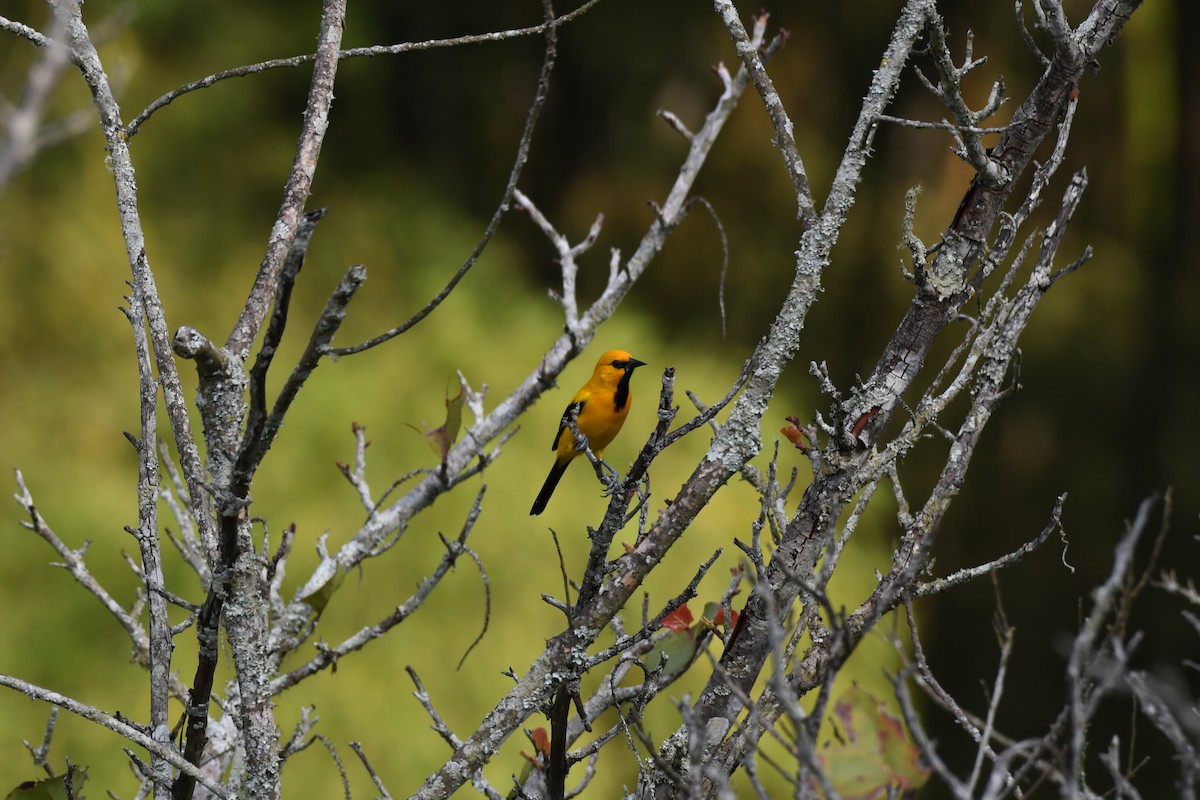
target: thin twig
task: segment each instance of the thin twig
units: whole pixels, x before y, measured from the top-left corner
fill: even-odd
[[[150,662],[150,648],[149,637],[140,622],[126,611],[90,573],[83,558],[91,542],[85,542],[81,548],[73,550],[66,545],[49,526],[40,513],[25,482],[22,472],[18,468],[14,473],[18,491],[14,497],[30,517],[29,521],[22,521],[22,526],[32,531],[49,544],[63,561],[54,564],[65,569],[105,607],[127,633],[133,645],[135,661],[148,666]]]
[[[1056,502],[1049,521],[1038,536],[1014,550],[989,562],[972,567],[960,569],[945,577],[917,584],[913,589],[911,594],[914,599],[944,592],[951,588],[987,575],[994,575],[1000,570],[1015,564],[1044,544],[1055,530],[1061,530],[1061,512],[1067,496],[1064,492]]]
[[[386,789],[382,781],[370,763],[365,754],[360,743],[356,741],[350,741],[349,745],[359,758],[380,795],[379,800],[391,800],[391,796]]]
[[[764,56],[760,51],[768,16],[765,12],[755,19],[754,36],[747,32],[731,0],[715,0],[714,5],[733,41],[740,57],[758,90],[775,129],[775,145],[780,151],[794,188],[798,218],[805,229],[813,228],[818,217],[804,164],[796,144],[793,124],[766,69]]]
[[[41,767],[52,778],[55,773],[49,762],[48,758],[52,739],[58,718],[59,706],[52,706],[48,717],[41,744],[35,749],[27,740],[23,740],[23,744],[30,753],[35,766]]]
[[[496,42],[543,34],[551,27],[558,27],[584,14],[601,0],[589,0],[581,6],[546,23],[503,31],[464,35],[457,37],[354,48],[338,51],[337,59],[367,58],[467,45]],[[184,94],[211,86],[223,80],[260,74],[274,69],[299,67],[313,62],[317,57],[312,53],[265,61],[220,71],[183,85],[161,96],[142,111],[125,127],[126,138],[133,137],[149,117]],[[34,29],[0,18],[0,27],[26,37],[39,46],[45,46],[46,39]]]

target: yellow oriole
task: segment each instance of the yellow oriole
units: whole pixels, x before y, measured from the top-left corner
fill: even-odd
[[[602,458],[604,450],[620,430],[628,414],[631,403],[630,382],[633,371],[646,363],[621,350],[610,350],[602,355],[597,363],[591,378],[574,396],[564,413],[551,449],[556,451],[555,462],[530,511],[531,516],[542,512],[570,462],[579,455],[575,438],[568,425],[572,413],[576,414],[577,426],[580,432],[588,438],[588,445],[597,458]]]

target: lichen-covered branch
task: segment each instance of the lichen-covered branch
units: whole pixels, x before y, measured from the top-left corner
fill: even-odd
[[[714,441],[706,457],[639,546],[637,556],[650,561],[660,559],[693,517],[721,485],[761,448],[761,420],[780,374],[795,354],[807,312],[819,294],[821,273],[849,211],[850,202],[862,173],[875,117],[881,113],[896,89],[903,68],[921,30],[931,4],[912,0],[902,10],[881,66],[876,72],[835,179],[834,187],[818,222],[802,234],[794,282],[765,340],[758,346],[754,359],[755,367],[746,387]],[[722,659],[722,670],[711,678],[694,706],[700,726],[709,731],[714,743],[724,737],[742,705],[737,695],[747,696],[770,650],[766,607],[758,593],[747,604],[733,638]],[[810,573],[825,536],[820,530],[801,535],[795,520],[772,564],[779,563],[770,587],[779,599],[773,604],[781,610],[789,607],[800,587],[791,577]],[[797,518],[815,524],[812,509],[820,506],[823,524],[837,517],[841,504],[835,505],[832,484],[807,494]],[[658,753],[663,762],[676,765],[689,749],[686,725],[666,742]],[[867,481],[841,486],[847,496]],[[646,791],[670,784],[649,780]],[[799,547],[801,542],[815,542],[817,546]],[[738,691],[730,691],[730,680]]]
[[[284,188],[284,197],[269,239],[266,253],[242,312],[224,346],[244,361],[256,336],[272,305],[280,272],[301,223],[301,218],[315,172],[321,148],[329,122],[341,39],[345,27],[346,3],[342,0],[325,0],[309,92],[300,139],[291,172]]]
[[[173,747],[165,746],[132,725],[118,717],[53,691],[7,675],[0,674],[0,685],[9,687],[35,700],[55,705],[108,729],[161,758],[172,766],[201,784],[216,797],[224,800],[234,796],[227,788],[181,757]]]
[[[912,305],[884,350],[860,393],[860,398],[844,424],[850,428],[869,414],[869,419],[855,437],[869,448],[890,419],[897,399],[911,386],[939,335],[978,288],[983,276],[976,267],[1017,179],[1028,167],[1037,148],[1062,117],[1069,102],[1077,95],[1079,82],[1101,50],[1116,36],[1142,0],[1099,0],[1085,20],[1057,50],[1035,88],[1016,110],[990,155],[998,173],[1010,178],[996,185],[977,179],[971,184],[952,223],[943,234],[941,245],[929,268],[930,282],[919,288]]]
[[[138,455],[138,497],[139,523],[136,529],[128,528],[137,540],[142,560],[141,569],[149,612],[149,683],[151,736],[164,747],[171,747],[168,700],[172,679],[173,634],[168,615],[158,518],[159,476],[156,415],[158,388],[153,372],[145,328],[144,301],[136,287],[128,312],[134,336],[136,361],[138,366],[141,428],[135,443]],[[158,754],[152,754],[150,766],[155,800],[166,800],[170,795],[170,764]]]
[[[117,207],[136,294],[144,299],[147,329],[167,411],[201,542],[211,563],[217,551],[215,522],[205,488],[205,472],[191,428],[186,400],[172,353],[171,337],[148,257],[139,211],[136,178],[127,140],[123,137],[119,106],[81,14],[81,3],[67,0],[56,5],[57,12],[64,21],[66,40],[73,61],[80,70],[92,94],[110,158],[117,198]]]

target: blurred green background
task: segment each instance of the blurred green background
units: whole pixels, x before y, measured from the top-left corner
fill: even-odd
[[[1166,564],[1196,575],[1197,437],[1200,283],[1196,268],[1197,79],[1179,57],[1196,12],[1189,4],[1160,0],[1142,7],[1084,84],[1068,160],[1046,202],[1085,164],[1091,181],[1061,257],[1093,245],[1096,257],[1047,296],[1023,341],[1022,389],[997,414],[939,540],[939,574],[1008,552],[1041,530],[1057,495],[1067,491],[1068,573],[1052,545],[999,579],[1018,641],[1010,686],[1022,697],[1004,708],[998,725],[1015,738],[1039,733],[1062,703],[1062,643],[1076,630],[1087,591],[1107,574],[1112,545],[1144,495],[1175,486],[1174,533]],[[697,208],[585,355],[525,419],[494,469],[423,514],[394,549],[348,580],[322,618],[319,633],[330,644],[386,615],[439,560],[438,531],[455,536],[481,482],[488,491],[472,541],[491,578],[491,630],[460,671],[453,668],[482,625],[484,590],[472,564],[463,561],[417,615],[394,633],[278,699],[284,735],[308,704],[347,765],[356,793],[370,790],[346,743],[358,739],[395,796],[408,794],[449,754],[413,697],[404,666],[414,666],[452,729],[465,736],[510,683],[501,670],[522,670],[563,622],[538,596],[562,591],[550,528],[557,530],[573,575],[586,558],[585,524],[597,522],[603,505],[588,470],[573,468],[542,518],[526,514],[550,460],[548,445],[563,404],[603,349],[622,346],[652,365],[637,375],[635,408],[609,459],[623,468],[653,424],[658,370],[677,367],[677,385],[711,402],[723,394],[774,313],[790,279],[798,230],[791,191],[757,95],[749,91],[713,152],[695,189],[712,203],[728,237],[727,333],[718,316],[722,242],[709,215]],[[89,567],[126,605],[137,586],[121,555],[137,548],[122,526],[136,523],[136,456],[120,432],[138,428],[132,341],[120,307],[129,275],[99,132],[94,130],[42,154],[0,197],[0,466],[22,469],[41,511],[68,545],[90,542]],[[472,250],[502,190],[540,68],[541,39],[345,61],[310,206],[330,208],[311,245],[273,387],[299,352],[327,295],[349,263],[364,262],[370,273],[336,342],[349,345],[392,326],[421,307]],[[562,328],[560,311],[544,292],[558,284],[552,249],[523,215],[513,213],[452,299],[409,334],[381,348],[321,366],[299,398],[254,487],[254,512],[267,517],[273,541],[290,522],[298,526],[287,591],[306,578],[320,534],[340,545],[365,514],[333,463],[353,459],[352,420],[367,427],[369,475],[376,493],[433,458],[409,425],[439,424],[444,393],[458,369],[495,404],[519,382]],[[558,66],[521,187],[569,238],[580,240],[599,211],[607,222],[580,282],[583,298],[594,297],[607,274],[608,248],[631,252],[682,160],[683,141],[654,114],[665,107],[696,128],[720,92],[708,66],[737,60],[718,19],[703,4],[608,0],[560,32]],[[309,72],[298,68],[230,81],[181,98],[149,120],[132,143],[149,256],[172,328],[187,323],[222,340],[236,317],[257,267],[293,153]],[[800,350],[763,427],[769,441],[786,416],[824,410],[806,367],[825,360],[842,388],[869,370],[912,296],[897,267],[903,192],[922,184],[916,232],[931,243],[952,217],[970,178],[940,133],[884,127]],[[146,717],[145,681],[117,624],[60,568],[48,546],[19,527],[21,508],[0,503],[0,670],[138,719]],[[182,4],[151,0],[101,50],[127,120],[168,89],[220,69],[312,49],[319,3]],[[770,68],[787,106],[820,203],[900,3],[857,0],[766,7],[792,37]],[[978,711],[995,667],[991,586],[981,583],[919,607],[930,660],[947,688]],[[351,4],[344,47],[389,43],[536,24],[540,3]],[[726,551],[702,587],[701,602],[719,596],[758,509],[751,489],[735,479],[646,586],[652,610],[678,591],[716,547]],[[1017,37],[1009,4],[944,3],[959,53],[968,26],[988,61],[969,86],[979,103],[998,72],[1010,88],[1004,119],[1037,79],[1037,65]],[[116,737],[64,714],[51,752],[91,768],[90,794],[132,795],[133,783]],[[898,534],[889,500],[880,496],[839,575],[839,604],[863,598]],[[48,709],[11,692],[0,693],[0,791],[36,774],[20,742],[40,740]],[[1199,647],[1172,606],[1151,603],[1135,624],[1149,633],[1136,665],[1169,672]],[[342,791],[330,756],[318,744],[286,765],[285,797],[330,796]],[[702,432],[657,462],[651,476],[657,500],[670,497],[708,444]],[[0,35],[0,92],[15,100],[35,52],[25,41]],[[852,675],[881,690],[895,659],[880,635],[854,656]],[[604,753],[593,797],[612,796],[635,779],[633,759],[615,746]],[[892,111],[934,119],[942,114],[910,73]],[[84,83],[71,73],[53,96],[53,117],[89,105]],[[487,774],[504,791],[529,743],[513,738]],[[907,463],[909,502],[919,502],[937,458],[933,448]],[[43,4],[7,1],[5,16],[44,27]],[[195,579],[172,557],[167,576],[178,593],[201,600]],[[970,753],[958,734],[933,712],[928,721],[952,755]],[[675,730],[677,713],[664,702],[648,724],[657,738]],[[186,682],[194,668],[194,640],[183,634],[174,661]],[[93,24],[115,12],[116,3],[90,0],[84,18]],[[671,688],[672,697],[699,690],[700,673]],[[780,461],[804,474],[808,463],[789,450]],[[1073,22],[1090,4],[1066,3]]]

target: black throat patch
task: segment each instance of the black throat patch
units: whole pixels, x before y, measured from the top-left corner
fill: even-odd
[[[615,409],[618,413],[625,408],[629,400],[630,384],[633,369],[626,367],[618,384],[614,397],[614,403]]]

